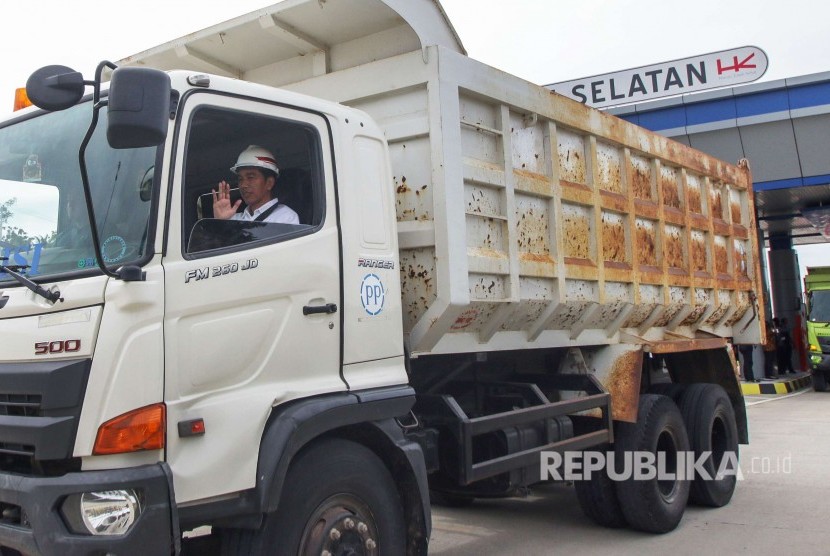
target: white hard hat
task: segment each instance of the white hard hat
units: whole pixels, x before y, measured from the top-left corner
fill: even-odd
[[[278,176],[279,172],[275,159],[272,153],[265,148],[255,145],[250,145],[240,153],[235,165],[230,169],[236,174],[240,168],[249,167],[254,167],[266,169],[272,171]]]

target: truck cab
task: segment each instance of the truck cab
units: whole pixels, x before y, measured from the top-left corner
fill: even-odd
[[[114,149],[107,142],[108,116],[103,110],[85,153],[94,215],[106,268],[139,267],[140,279],[128,280],[103,275],[96,259],[77,154],[92,108],[92,99],[53,113],[28,108],[0,127],[0,150],[5,151],[0,185],[7,200],[3,232],[2,319],[3,412],[0,416],[0,446],[5,480],[0,497],[6,532],[0,544],[29,553],[49,553],[66,546],[144,547],[151,553],[166,552],[175,528],[187,527],[188,516],[258,514],[277,487],[267,466],[287,465],[286,451],[262,439],[286,428],[310,420],[323,432],[356,422],[377,424],[407,414],[414,400],[405,371],[393,193],[386,185],[391,174],[384,137],[373,120],[357,110],[294,93],[193,72],[169,73],[175,112],[161,145]],[[212,193],[220,181],[235,179],[230,168],[248,144],[260,144],[275,154],[279,171],[274,196],[299,214],[299,225],[214,219]],[[385,454],[414,473],[423,473],[423,464],[397,427],[385,423],[394,432],[363,432],[402,446]],[[314,399],[325,406],[305,418],[293,417],[292,401]],[[59,296],[52,300],[19,284],[10,273],[22,274]],[[366,406],[347,417],[318,417],[343,406]],[[52,530],[48,540],[34,536],[32,531]],[[53,511],[38,513],[30,503],[44,504]],[[11,476],[19,476],[21,488],[10,488]],[[422,502],[418,524],[427,524]],[[413,479],[412,498],[422,497]]]
[[[830,267],[809,267],[804,279],[805,285],[807,316],[806,326],[810,363],[815,391],[826,391],[830,377]]]

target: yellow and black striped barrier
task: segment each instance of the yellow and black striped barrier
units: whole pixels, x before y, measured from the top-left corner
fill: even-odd
[[[810,373],[800,373],[792,377],[776,379],[765,379],[759,383],[741,383],[743,395],[777,395],[790,393],[812,386],[812,379]]]

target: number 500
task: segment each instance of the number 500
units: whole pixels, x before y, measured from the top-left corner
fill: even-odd
[[[35,343],[35,354],[38,355],[68,353],[78,352],[80,350],[81,342],[78,338],[73,340],[62,340],[47,342],[41,342]]]

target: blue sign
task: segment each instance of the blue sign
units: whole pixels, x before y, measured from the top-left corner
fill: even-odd
[[[364,277],[361,286],[360,296],[362,305],[369,315],[377,315],[382,311],[385,298],[385,289],[380,278],[374,274],[369,274]]]
[[[6,259],[5,265],[29,266],[26,275],[33,276],[38,274],[39,263],[44,244],[40,243],[29,244],[20,246],[14,246],[5,242],[0,242],[0,258]]]

